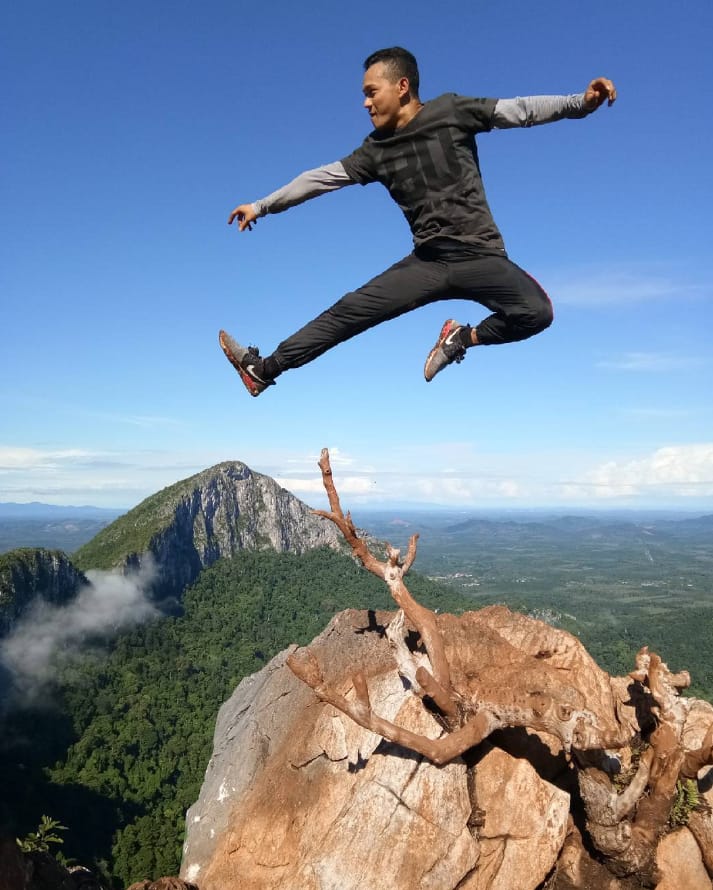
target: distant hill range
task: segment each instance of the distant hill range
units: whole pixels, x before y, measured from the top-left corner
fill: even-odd
[[[110,521],[118,516],[122,511],[115,509],[86,506],[53,505],[37,502],[24,503],[0,502],[0,520],[16,519],[27,520],[88,519]]]
[[[67,553],[71,553],[95,536],[101,529],[120,515],[124,511],[90,506],[62,506],[34,502],[26,504],[12,503],[0,503],[0,554],[18,548],[29,548],[60,549]]]
[[[376,536],[385,538],[397,546],[402,546],[413,532],[420,533],[419,555],[443,548],[464,547],[498,549],[509,545],[526,546],[569,546],[576,544],[596,546],[606,542],[617,546],[633,541],[667,541],[685,540],[689,543],[713,544],[713,515],[678,514],[678,516],[642,514],[622,510],[618,512],[593,511],[588,514],[556,515],[539,512],[521,513],[515,518],[448,513],[440,511],[411,513],[363,512],[357,518]]]

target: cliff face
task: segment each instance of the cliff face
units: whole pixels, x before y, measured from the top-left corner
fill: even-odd
[[[179,598],[185,587],[193,582],[201,570],[221,558],[231,556],[243,549],[271,549],[299,553],[322,546],[339,547],[337,531],[319,518],[312,515],[309,507],[280,486],[271,478],[254,472],[242,462],[230,462],[221,464],[157,493],[109,526],[75,554],[75,560],[82,568],[123,569],[140,565],[148,552],[158,568],[157,596]]]
[[[86,578],[73,564],[67,555],[60,551],[24,548],[8,552],[0,558],[0,637],[5,636],[30,603],[37,597],[55,605],[61,605],[74,598],[80,586],[86,582]]]
[[[283,652],[259,673],[244,680],[218,714],[213,751],[199,799],[187,813],[187,831],[181,875],[204,890],[280,890],[298,887],[302,890],[511,890],[631,890],[645,886],[668,890],[712,890],[701,838],[713,825],[705,806],[691,816],[691,827],[669,828],[659,842],[654,864],[647,875],[614,873],[581,837],[586,821],[572,757],[553,734],[521,728],[504,729],[442,766],[359,726],[342,711],[320,701],[286,666],[292,652]],[[575,637],[499,606],[460,617],[460,638],[453,615],[438,616],[451,663],[459,670],[458,655],[477,649],[476,661],[462,662],[463,674],[485,694],[495,693],[499,685],[513,701],[569,689],[597,713],[615,709],[624,725],[637,726],[630,678],[611,678],[597,667]],[[383,630],[391,613],[341,612],[309,647],[330,685],[348,703],[360,698],[355,678],[363,671],[371,708],[383,718],[420,737],[443,738],[443,723],[414,693]],[[685,733],[692,734],[694,750],[713,719],[712,706],[691,700]],[[622,776],[631,765],[629,749],[591,754],[619,764]],[[710,784],[701,778],[701,798]],[[590,774],[604,785],[603,772]]]

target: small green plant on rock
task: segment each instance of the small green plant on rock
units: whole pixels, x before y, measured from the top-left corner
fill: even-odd
[[[65,840],[56,833],[68,830],[66,826],[62,825],[59,821],[43,815],[36,832],[31,832],[22,839],[18,838],[17,843],[23,853],[29,853],[38,852],[47,853],[50,849],[50,844],[63,844]]]
[[[686,779],[677,781],[676,790],[676,795],[671,810],[669,818],[669,824],[674,828],[687,825],[691,814],[695,810],[701,806],[701,798],[696,781],[692,779]]]

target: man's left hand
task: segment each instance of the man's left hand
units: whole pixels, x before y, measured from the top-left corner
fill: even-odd
[[[609,107],[613,104],[617,96],[616,88],[611,80],[602,77],[593,79],[586,89],[584,95],[584,106],[589,110],[594,110],[598,108],[607,100]]]

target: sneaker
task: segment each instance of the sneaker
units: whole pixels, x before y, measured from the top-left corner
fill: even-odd
[[[424,375],[427,382],[431,381],[440,371],[453,362],[460,363],[466,355],[466,349],[461,340],[460,335],[465,326],[460,324],[453,319],[449,319],[444,323],[436,343],[427,357],[424,368]]]
[[[219,343],[225,355],[241,377],[242,381],[252,396],[256,397],[268,387],[275,384],[275,380],[265,377],[263,373],[263,360],[260,356],[257,348],[252,346],[247,348],[240,345],[226,332],[222,330],[219,333]]]

